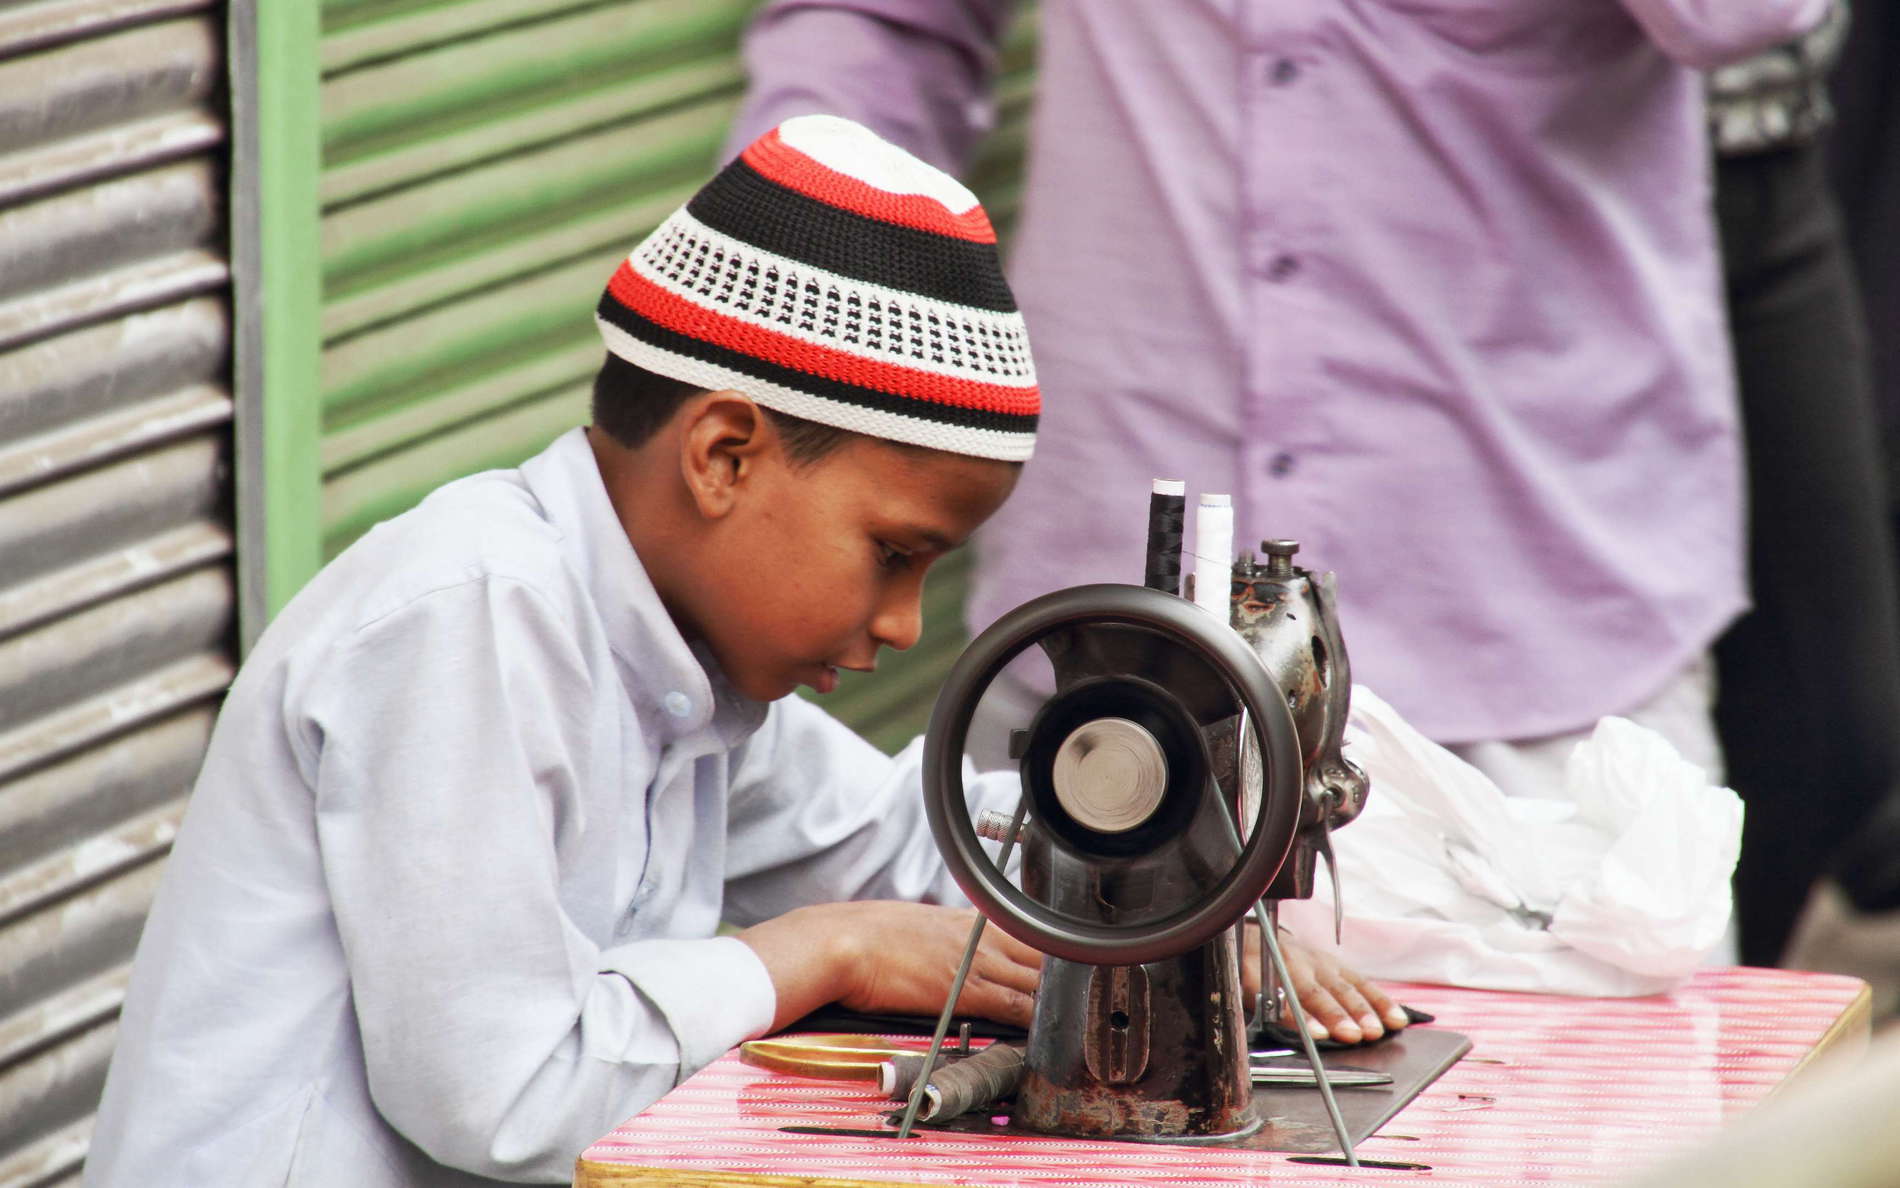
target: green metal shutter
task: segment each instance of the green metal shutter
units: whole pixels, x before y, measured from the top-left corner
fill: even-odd
[[[229,271],[225,246],[224,12],[212,0],[46,0],[0,6],[0,1186],[73,1184],[87,1147],[133,949],[208,736],[218,697],[232,677],[235,627],[229,468]]]

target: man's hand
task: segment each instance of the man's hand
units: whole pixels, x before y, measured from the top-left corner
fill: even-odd
[[[1344,1044],[1381,1038],[1388,1030],[1398,1030],[1408,1023],[1404,1011],[1375,983],[1326,953],[1307,948],[1283,929],[1279,933],[1282,953],[1300,1001],[1307,1013],[1308,1027],[1316,1038],[1330,1038]],[[1246,929],[1246,950],[1242,960],[1243,987],[1250,997],[1259,991],[1261,957],[1259,931],[1250,924]],[[1287,1026],[1294,1024],[1289,1011],[1280,1021]]]
[[[941,1011],[976,916],[974,910],[889,901],[861,901],[802,907],[737,934],[761,957],[779,994],[774,1028],[782,1027],[830,1001],[863,1012],[934,1015]],[[1042,955],[992,927],[986,929],[958,1004],[958,1012],[1028,1026]]]

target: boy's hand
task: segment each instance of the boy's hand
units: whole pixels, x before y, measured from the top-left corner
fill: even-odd
[[[1282,953],[1299,999],[1307,1013],[1309,1028],[1316,1038],[1330,1038],[1343,1044],[1375,1039],[1406,1026],[1408,1016],[1378,985],[1327,953],[1308,948],[1282,929],[1280,935]],[[1243,989],[1250,996],[1258,992],[1261,954],[1258,929],[1250,925],[1246,930],[1246,950],[1242,960]],[[1293,1022],[1289,1011],[1280,1022],[1291,1027]]]
[[[770,972],[779,996],[774,1028],[781,1027],[831,1001],[862,1012],[934,1015],[941,1011],[975,918],[974,910],[892,901],[859,901],[800,908],[741,932],[738,938],[752,947]],[[1042,955],[991,926],[985,932],[958,1004],[958,1012],[1028,1026]]]

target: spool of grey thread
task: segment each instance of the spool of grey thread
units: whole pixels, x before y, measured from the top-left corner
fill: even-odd
[[[907,1100],[916,1079],[923,1069],[926,1056],[924,1052],[906,1052],[895,1053],[892,1058],[879,1065],[879,1090],[893,1100]],[[936,1062],[936,1068],[941,1069],[949,1063],[949,1056],[940,1054]]]
[[[1024,1045],[999,1042],[968,1058],[935,1070],[925,1087],[923,1107],[919,1116],[926,1121],[946,1121],[1010,1095],[1016,1091],[1024,1072]]]

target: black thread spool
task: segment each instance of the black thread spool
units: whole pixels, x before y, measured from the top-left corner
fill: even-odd
[[[1154,479],[1149,504],[1144,586],[1179,596],[1181,581],[1181,556],[1184,534],[1185,502],[1185,483],[1178,480]]]

